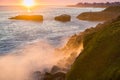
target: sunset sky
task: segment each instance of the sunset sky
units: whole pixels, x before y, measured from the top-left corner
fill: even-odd
[[[40,4],[45,4],[54,5],[52,4],[61,5],[74,4],[75,4],[79,2],[110,2],[119,1],[120,3],[120,0],[35,0],[36,3],[42,5]],[[22,0],[0,0],[0,5],[21,5],[22,4]]]

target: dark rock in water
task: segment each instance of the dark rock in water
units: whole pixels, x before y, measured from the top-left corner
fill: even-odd
[[[44,75],[44,76],[43,80],[53,80],[53,75],[50,73],[46,72]]]
[[[56,21],[67,22],[71,21],[71,16],[66,14],[62,14],[64,15],[56,16],[55,19]]]
[[[53,74],[51,73],[46,72],[44,76],[43,80],[65,80],[65,78],[66,74],[63,72],[58,72]]]
[[[54,66],[52,70],[54,71],[48,72],[50,71],[45,72],[41,73],[43,72],[37,71],[33,72],[31,77],[32,79],[30,80],[65,80],[65,75],[67,74],[63,71],[61,71],[59,67],[55,66]]]
[[[55,73],[61,70],[61,68],[57,66],[53,66],[51,70],[51,73]]]
[[[39,21],[37,22],[42,21],[43,21],[43,16],[41,15],[19,15],[14,17],[8,18],[11,19],[20,20],[33,21]]]
[[[66,74],[63,72],[58,72],[54,74],[53,75],[53,80],[65,80],[65,78]]]
[[[42,73],[39,71],[37,71],[33,73],[32,78],[34,80],[41,80],[42,78]]]

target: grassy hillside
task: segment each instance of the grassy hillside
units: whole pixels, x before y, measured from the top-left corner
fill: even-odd
[[[66,80],[120,80],[120,17],[117,18],[117,19],[107,22],[103,24],[99,24],[96,28],[87,29],[84,33],[84,38],[83,43],[84,45],[84,49],[80,55],[78,56],[76,60],[72,66],[71,70],[68,72]]]
[[[102,11],[105,12],[120,12],[120,6],[112,6],[110,7],[109,7]]]
[[[78,19],[83,20],[97,21],[102,21],[109,20],[113,18],[115,18],[120,15],[120,6],[113,6],[109,7],[104,10],[100,12],[86,12],[81,14],[77,16]]]

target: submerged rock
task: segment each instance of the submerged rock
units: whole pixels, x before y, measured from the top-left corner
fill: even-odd
[[[56,16],[55,19],[56,21],[67,22],[71,21],[71,16],[66,14],[62,14],[64,15]]]
[[[37,22],[42,21],[43,21],[43,16],[41,15],[19,15],[14,17],[8,18],[11,19],[20,20],[33,21],[39,21]]]

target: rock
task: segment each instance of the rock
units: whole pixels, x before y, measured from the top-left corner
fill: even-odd
[[[71,21],[71,16],[66,14],[62,14],[64,15],[56,16],[55,19],[56,21],[67,22]]]
[[[51,70],[51,73],[55,73],[61,70],[61,68],[57,66],[53,66]]]
[[[47,71],[47,72],[44,72],[43,73],[39,71],[36,71],[32,73],[32,80],[65,80],[65,75],[66,75],[66,72],[60,70],[60,68],[58,66],[54,66],[53,69],[51,70],[51,72]],[[53,70],[53,71],[52,71]]]
[[[58,72],[53,74],[51,73],[46,72],[44,76],[43,80],[65,80],[65,78],[66,74],[63,72]]]
[[[53,75],[50,73],[46,72],[44,75],[44,76],[43,80],[53,80]]]
[[[32,76],[32,79],[35,80],[41,80],[42,78],[42,73],[39,71],[35,71]]]
[[[65,78],[66,74],[63,72],[58,72],[54,74],[53,75],[53,80],[65,80]]]
[[[42,21],[43,21],[43,16],[41,15],[19,15],[14,17],[8,18],[11,19],[20,20],[33,21],[39,21],[37,22]]]

